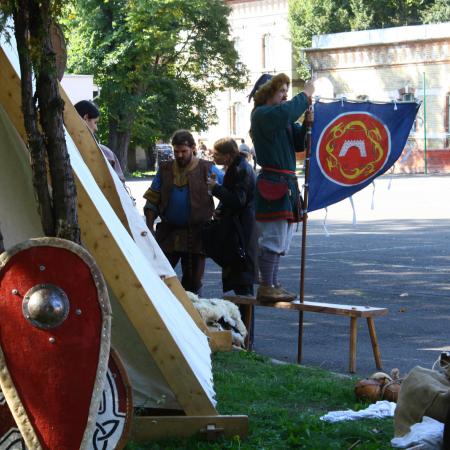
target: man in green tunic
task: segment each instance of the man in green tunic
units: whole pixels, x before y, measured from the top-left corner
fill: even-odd
[[[302,213],[301,199],[296,176],[296,152],[305,150],[306,129],[295,121],[308,110],[308,99],[315,92],[312,81],[306,82],[303,92],[295,96],[288,102],[287,97],[290,81],[288,76],[282,73],[272,77],[266,73],[257,82],[249,98],[254,98],[254,108],[251,114],[251,134],[255,149],[257,162],[262,168],[257,180],[257,189],[255,201],[256,219],[260,233],[259,244],[259,265],[261,277],[257,297],[260,302],[290,301],[297,297],[282,288],[278,281],[278,272],[280,256],[288,253],[295,223],[300,221]]]

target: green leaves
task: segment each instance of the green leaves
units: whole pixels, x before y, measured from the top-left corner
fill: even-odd
[[[309,70],[302,50],[311,46],[313,35],[389,27],[417,24],[421,22],[421,14],[430,22],[439,21],[436,19],[450,20],[450,8],[448,0],[310,0],[289,0],[289,21],[294,50],[295,61],[300,65],[299,73],[305,78],[309,78]],[[421,13],[427,6],[426,13]]]
[[[421,17],[424,23],[437,23],[450,21],[450,0],[435,0],[437,1],[422,12]]]
[[[166,138],[177,128],[205,129],[216,119],[210,96],[215,92],[229,88],[239,89],[245,86],[247,71],[239,61],[230,36],[228,17],[230,10],[223,0],[82,0],[73,0],[72,10],[68,11],[66,23],[70,36],[70,69],[76,72],[93,73],[101,91],[101,100],[108,117],[114,117],[122,123],[131,121],[133,143],[145,146],[157,139]]]

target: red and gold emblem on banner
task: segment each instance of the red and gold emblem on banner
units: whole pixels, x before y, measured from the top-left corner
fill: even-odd
[[[317,160],[323,174],[330,180],[338,184],[346,186],[358,185],[377,174],[384,166],[389,156],[391,143],[389,130],[379,119],[367,112],[349,112],[341,115],[334,119],[324,128],[317,145]]]

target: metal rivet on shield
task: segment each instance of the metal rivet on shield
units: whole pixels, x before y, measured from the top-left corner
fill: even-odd
[[[56,341],[55,337],[50,337],[49,340],[49,342],[53,344],[53,343],[57,342]]]
[[[82,313],[81,309],[76,309],[75,314],[79,316],[82,314]]]
[[[44,265],[40,265],[39,268],[40,271],[45,271],[46,267]]]
[[[147,234],[147,231],[142,231],[141,234],[141,236],[147,236],[148,232]]]
[[[12,289],[11,293],[14,295],[18,295],[19,293],[20,292],[16,289]]]

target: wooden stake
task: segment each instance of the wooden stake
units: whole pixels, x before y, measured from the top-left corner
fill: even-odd
[[[307,130],[306,141],[305,170],[305,185],[303,203],[302,230],[301,259],[300,282],[300,303],[304,302],[305,267],[306,251],[307,212],[308,210],[308,183],[310,167],[311,141],[313,119],[312,112],[312,101],[309,97],[309,114],[306,114],[305,118]],[[303,331],[304,311],[300,310],[299,313],[298,342],[297,363],[300,364],[302,359],[302,347]]]

